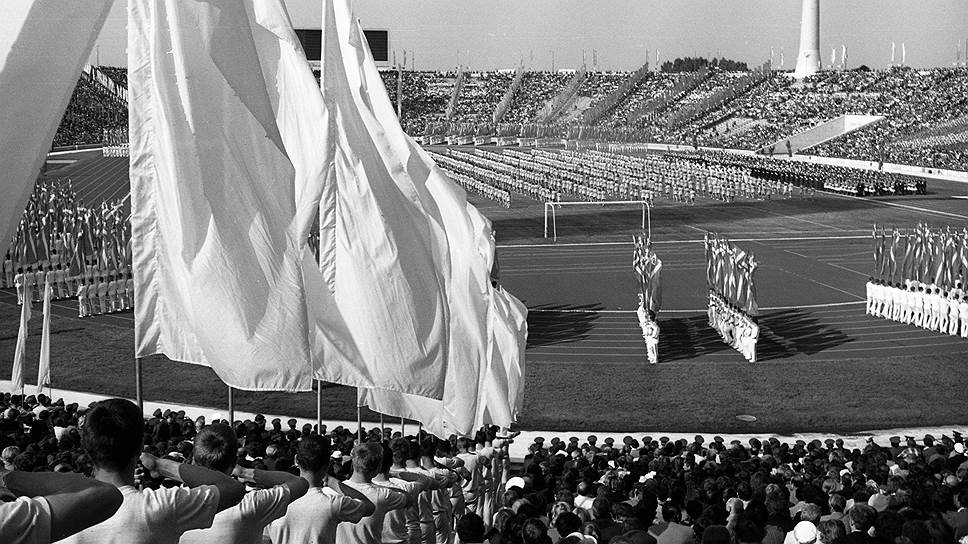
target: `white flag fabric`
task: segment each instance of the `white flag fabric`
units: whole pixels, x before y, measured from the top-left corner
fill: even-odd
[[[331,134],[324,155],[333,155],[331,179],[336,181],[335,193],[325,195],[320,211],[320,240],[321,270],[334,287],[337,304],[369,366],[378,369],[379,387],[439,399],[443,396],[444,378],[451,352],[454,317],[448,304],[448,273],[462,269],[450,253],[446,227],[461,218],[446,215],[433,200],[426,187],[427,171],[415,171],[408,163],[419,160],[399,137],[394,141],[384,116],[374,108],[377,92],[389,104],[379,75],[374,68],[375,79],[361,68],[368,52],[345,3],[326,1],[324,10],[323,51],[321,78],[323,100],[329,112]],[[350,383],[346,367],[325,365],[316,374],[323,381]],[[433,379],[439,380],[436,384],[422,383]]]
[[[44,159],[59,125],[85,62],[111,7],[111,0],[3,0],[0,39],[0,161],[0,195],[0,253],[4,252],[16,231]]]
[[[360,355],[323,282],[305,240],[314,206],[305,191],[318,184],[319,173],[302,162],[292,163],[286,149],[312,128],[299,121],[300,112],[312,112],[320,93],[306,93],[304,81],[312,76],[280,2],[196,1],[162,2],[129,0],[128,48],[133,247],[134,253],[136,357],[162,353],[175,360],[210,366],[226,384],[243,390],[310,390],[315,368],[323,364],[351,367]],[[356,375],[358,383],[369,383],[369,377]]]
[[[431,159],[401,128],[359,26],[354,21],[347,0],[325,0],[323,26],[323,93],[326,104],[334,104],[337,112],[337,164],[339,222],[372,213],[370,206],[385,206],[380,202],[399,203],[405,212],[420,218],[412,221],[419,226],[423,221],[420,251],[427,247],[444,293],[440,314],[447,328],[445,380],[442,400],[372,388],[360,390],[358,401],[379,412],[421,421],[427,431],[442,437],[451,433],[470,434],[481,421],[485,375],[491,341],[490,308],[495,291],[488,278],[493,261],[493,245],[489,221],[467,202],[465,192],[447,178]],[[337,234],[336,294],[343,312],[351,311],[343,304],[346,257],[353,249],[341,247],[351,230],[343,226]],[[357,214],[342,207],[356,204]],[[358,188],[344,186],[351,183],[369,185]],[[429,301],[421,301],[423,309],[430,310]],[[523,353],[523,337],[517,351]]]
[[[501,288],[494,290],[490,301],[489,322],[491,332],[488,345],[487,367],[481,385],[482,402],[479,407],[479,414],[475,426],[492,425],[507,427],[516,420],[523,402],[525,348],[527,335],[527,309],[522,303]]]
[[[44,387],[50,384],[50,308],[53,286],[48,280],[45,284],[43,303],[43,323],[39,356],[38,375],[37,379],[36,392],[38,395],[43,392]]]
[[[21,309],[21,316],[14,356],[11,379],[11,390],[18,393],[24,386],[24,369],[26,353],[26,340],[28,333],[28,323],[31,318],[32,312],[32,305],[29,296],[25,296]]]

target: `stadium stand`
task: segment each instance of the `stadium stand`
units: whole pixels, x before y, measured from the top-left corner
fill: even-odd
[[[790,137],[846,115],[884,115],[883,120],[843,134],[831,133],[830,139],[793,153],[964,170],[968,167],[968,69],[958,68],[825,71],[798,82],[765,66],[743,73],[704,67],[699,72],[655,73],[645,69],[634,72],[557,71],[445,72],[401,71],[401,123],[411,135],[425,137],[426,143],[489,143],[500,137],[505,144],[534,139],[592,140],[622,142],[647,142],[738,149],[782,153],[788,150],[775,147]],[[99,67],[82,77],[55,139],[54,146],[90,144],[109,139],[113,147],[121,144],[114,135],[126,125],[126,111],[120,99],[97,82],[99,77],[109,78],[118,89],[126,86],[126,70],[115,67]],[[398,71],[381,72],[390,100],[397,104]]]
[[[536,437],[521,462],[511,463],[507,449],[517,435],[500,435],[494,427],[481,429],[474,437],[442,440],[426,435],[403,437],[389,428],[360,429],[360,436],[384,452],[384,462],[372,468],[375,480],[380,472],[396,478],[417,481],[406,474],[432,473],[452,484],[459,500],[451,503],[451,488],[428,492],[410,513],[387,519],[385,527],[400,530],[406,539],[408,519],[416,522],[436,504],[440,515],[423,517],[429,535],[457,532],[460,542],[484,542],[504,544],[583,543],[621,544],[666,542],[678,544],[815,542],[819,543],[954,544],[968,536],[966,517],[968,464],[962,435],[890,437],[889,444],[878,444],[871,438],[863,447],[849,448],[840,437],[811,441],[749,438],[747,442],[697,435],[692,440],[650,436],[600,440],[596,437]],[[324,474],[337,489],[359,478],[364,450],[354,446],[358,435],[348,427],[322,428],[258,416],[241,421],[208,421],[204,415],[158,409],[144,420],[143,449],[154,467],[156,457],[175,468],[193,459],[228,459],[225,471],[241,475],[273,470],[283,475],[279,481],[249,481],[249,494],[285,481],[285,473],[306,477],[306,450],[299,444],[318,442],[332,460]],[[81,406],[41,395],[25,397],[6,393],[0,396],[0,445],[4,472],[71,472],[90,475],[100,455],[84,420],[102,405]],[[231,423],[231,428],[217,431],[238,443],[238,454],[206,450],[196,457],[195,447],[207,424]],[[136,474],[135,485],[144,490],[179,486],[179,481],[145,471]],[[229,487],[212,475],[214,485]],[[282,507],[275,517],[286,518]]]
[[[98,144],[102,142],[104,130],[126,127],[128,114],[127,103],[118,96],[92,78],[88,72],[84,72],[78,82],[64,115],[53,142],[54,147],[90,144]]]

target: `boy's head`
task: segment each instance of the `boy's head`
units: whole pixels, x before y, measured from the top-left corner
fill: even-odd
[[[134,464],[141,452],[143,435],[145,426],[143,416],[137,405],[128,400],[116,398],[97,402],[86,415],[82,431],[82,444],[97,469],[119,472]]]

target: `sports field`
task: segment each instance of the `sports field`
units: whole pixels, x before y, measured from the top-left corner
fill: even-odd
[[[558,211],[558,243],[543,239],[543,205],[514,196],[511,210],[472,197],[497,230],[502,283],[530,307],[526,397],[520,427],[545,430],[679,430],[685,432],[846,432],[867,429],[968,423],[962,407],[968,385],[968,341],[865,316],[862,296],[872,262],[870,236],[872,223],[909,227],[920,221],[962,229],[968,220],[968,185],[931,181],[928,196],[871,201],[821,194],[815,198],[726,204],[703,201],[692,206],[660,201],[652,212],[652,239],[664,263],[659,366],[645,365],[645,352],[634,315],[635,287],[631,267],[631,234],[637,230],[641,212],[634,208],[584,207]],[[134,389],[132,313],[76,319],[76,304],[58,302],[52,325],[52,374],[56,387],[132,397]],[[725,345],[706,323],[702,236],[707,230],[725,234],[756,255],[760,264],[756,278],[761,317],[760,363],[751,364]],[[211,406],[225,406],[227,392],[209,369],[155,358],[145,360],[145,398]],[[50,177],[70,178],[86,202],[127,194],[125,160],[90,158],[48,173]],[[315,394],[237,393],[238,409],[308,416],[315,415]],[[9,375],[19,316],[12,291],[0,292],[0,377]],[[327,418],[352,419],[355,415],[353,390],[332,385],[323,392]],[[34,360],[38,351],[39,321],[29,343],[29,357]],[[737,415],[755,415],[755,422],[738,421]],[[36,369],[28,368],[28,383]]]

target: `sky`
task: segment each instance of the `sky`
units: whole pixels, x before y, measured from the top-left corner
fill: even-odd
[[[599,69],[633,71],[648,60],[654,65],[657,48],[663,61],[682,56],[723,56],[754,65],[769,59],[772,47],[776,64],[783,50],[786,69],[793,67],[798,50],[801,0],[353,0],[353,9],[365,27],[390,31],[390,46],[401,62],[404,50],[417,69],[452,69],[459,64],[478,71],[511,68],[521,62],[533,69],[575,68],[581,65],[583,49],[586,66],[592,67],[596,50]],[[902,43],[906,46],[908,65],[919,67],[951,66],[960,40],[963,61],[968,31],[968,0],[821,0],[821,57],[826,66],[835,47],[839,64],[841,45],[847,45],[849,68],[864,64],[880,70],[890,65],[892,42],[896,42],[899,63]],[[126,0],[116,0],[90,61],[124,66]],[[285,0],[295,28],[320,28],[321,0]]]

